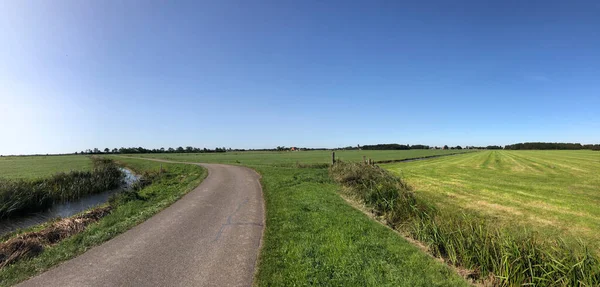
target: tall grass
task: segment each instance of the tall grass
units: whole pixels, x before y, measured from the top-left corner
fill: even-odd
[[[93,171],[74,171],[67,173],[59,173],[47,178],[34,180],[20,179],[15,180],[7,179],[0,179],[0,218],[22,213],[33,212],[43,210],[58,202],[64,202],[76,199],[89,194],[97,193],[116,188],[121,184],[123,174],[115,163],[111,159],[93,158]]]
[[[500,227],[481,218],[462,212],[451,212],[439,209],[412,193],[408,185],[399,178],[378,167],[364,164],[340,162],[330,168],[330,173],[334,180],[343,185],[346,193],[360,200],[378,215],[383,217],[389,225],[414,239],[426,244],[433,255],[443,258],[450,264],[472,270],[470,276],[475,279],[494,278],[489,283],[502,286],[524,285],[533,286],[600,286],[600,263],[593,253],[582,243],[578,246],[567,245],[559,239],[553,240],[538,238],[536,234],[524,229]]]

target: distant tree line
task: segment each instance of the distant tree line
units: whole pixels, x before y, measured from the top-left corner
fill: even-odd
[[[450,149],[454,150],[455,149],[461,150],[464,148],[459,145],[458,145],[454,147],[450,147],[447,145],[442,146],[444,147],[439,147],[435,146],[435,147],[419,144],[415,145],[387,144],[378,144],[376,145],[366,145],[362,146],[363,151],[364,150],[401,150],[424,149],[441,149],[446,150]]]
[[[502,146],[494,145],[490,145],[488,146],[484,149],[493,150],[500,150],[504,148]]]
[[[596,151],[600,151],[600,144],[585,144],[587,145],[583,145],[584,149],[590,149]]]
[[[364,150],[401,150],[420,149],[430,149],[430,146],[418,144],[419,145],[404,145],[398,144],[392,143],[394,144],[385,144],[367,145],[363,145],[362,148]],[[357,147],[360,148],[360,146]]]
[[[97,148],[89,149],[79,152],[75,152],[75,154],[127,154],[150,153],[216,153],[244,151],[289,151],[332,150],[356,150],[360,149],[367,150],[400,150],[423,149],[427,149],[460,150],[464,148],[459,145],[451,148],[447,144],[442,147],[417,144],[418,145],[404,145],[394,144],[359,145],[333,149],[319,148],[294,147],[278,146],[274,148],[266,149],[236,149],[221,147],[212,149],[192,147],[192,146],[172,148],[147,149],[142,147],[116,148],[111,149],[107,148],[102,150]],[[502,149],[511,150],[579,150],[583,149],[596,150],[600,151],[600,144],[587,144],[583,145],[579,143],[556,143],[534,142],[526,142],[503,146],[494,145],[484,146],[467,146],[463,149],[477,149],[498,150]]]
[[[525,143],[519,143],[505,146],[504,149],[511,150],[578,150],[585,149],[596,150],[600,150],[600,144],[589,144],[583,145],[579,143],[558,143],[536,142],[527,142]]]
[[[288,151],[292,150],[292,147],[279,146],[268,149],[235,149],[222,147],[218,147],[214,149],[200,148],[190,146],[184,147],[180,147],[174,148],[171,147],[167,148],[162,147],[158,149],[149,149],[142,147],[131,147],[127,148],[123,147],[110,149],[109,147],[102,150],[97,148],[83,150],[79,152],[75,152],[75,154],[127,154],[170,153],[221,153],[228,152],[251,151]],[[300,150],[304,151],[313,150],[329,150],[325,148],[303,148],[293,147],[294,150]]]
[[[408,150],[410,149],[410,145],[392,144],[378,144],[374,145],[363,145],[362,148],[364,150]]]
[[[106,147],[103,151],[97,148],[92,149],[88,149],[84,151],[79,152],[75,152],[75,154],[126,154],[149,153],[220,153],[228,151],[233,151],[231,148],[227,149],[224,147],[218,147],[214,149],[200,148],[190,146],[184,147],[180,147],[174,148],[170,147],[168,148],[152,149],[148,149],[141,147],[131,147],[127,148],[123,147],[110,149]]]

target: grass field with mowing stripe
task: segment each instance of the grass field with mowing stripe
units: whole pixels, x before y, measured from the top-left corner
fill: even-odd
[[[484,216],[493,218],[504,224],[527,226],[547,236],[562,236],[568,241],[580,237],[592,244],[600,242],[600,173],[600,152],[590,151],[488,151],[420,161],[381,165],[385,168],[401,175],[416,192],[430,199],[440,207],[474,211]]]
[[[16,156],[0,157],[0,178],[7,178],[14,179],[18,178],[31,179],[47,177],[60,172],[79,171],[87,171],[92,169],[92,162],[89,157],[81,155],[69,155],[67,156]]]

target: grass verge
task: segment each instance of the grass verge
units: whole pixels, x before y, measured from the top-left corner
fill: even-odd
[[[424,243],[434,255],[444,259],[452,265],[476,271],[471,275],[476,278],[486,278],[491,274],[497,279],[490,283],[497,285],[572,286],[598,286],[600,282],[600,261],[584,246],[578,248],[565,244],[560,240],[550,241],[539,238],[533,233],[526,230],[512,230],[502,229],[483,219],[466,213],[453,213],[440,210],[415,195],[402,180],[381,168],[359,163],[345,163],[341,162],[330,168],[330,173],[334,180],[343,185],[345,192],[361,201],[387,222],[390,226],[412,238]]]
[[[162,175],[156,179],[151,185],[145,187],[138,192],[139,197],[117,200],[113,201],[114,205],[111,213],[95,223],[89,225],[84,231],[46,248],[36,257],[19,261],[0,270],[0,286],[10,286],[42,272],[59,263],[74,257],[84,252],[90,248],[108,240],[142,222],[166,207],[200,184],[207,174],[205,169],[195,165],[160,163],[136,159],[119,158],[119,162],[138,173],[150,172],[155,174],[162,164],[163,170]]]
[[[308,285],[331,286],[468,286],[467,282],[447,266],[424,253],[391,230],[379,224],[346,203],[338,194],[340,186],[330,179],[327,169],[318,165],[304,165],[296,167],[253,166],[261,175],[266,207],[266,225],[255,283],[256,286],[304,286]]]

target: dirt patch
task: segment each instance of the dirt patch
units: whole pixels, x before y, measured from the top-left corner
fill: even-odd
[[[575,211],[571,210],[567,208],[547,203],[548,202],[540,201],[533,201],[525,204],[526,207],[551,211],[553,212],[565,214],[572,215],[580,217],[585,217],[593,219],[599,219],[588,213]]]
[[[73,235],[82,232],[90,224],[109,214],[112,208],[110,205],[106,207],[97,208],[77,216],[69,218],[62,219],[54,223],[50,226],[40,231],[25,233],[0,244],[0,269],[21,259],[34,257],[43,251],[44,246],[49,246],[55,244],[64,239]]]
[[[467,207],[472,209],[481,210],[488,212],[490,211],[494,212],[498,212],[507,213],[514,215],[519,215],[519,216],[523,214],[522,212],[514,208],[485,201],[480,200],[470,204]]]

